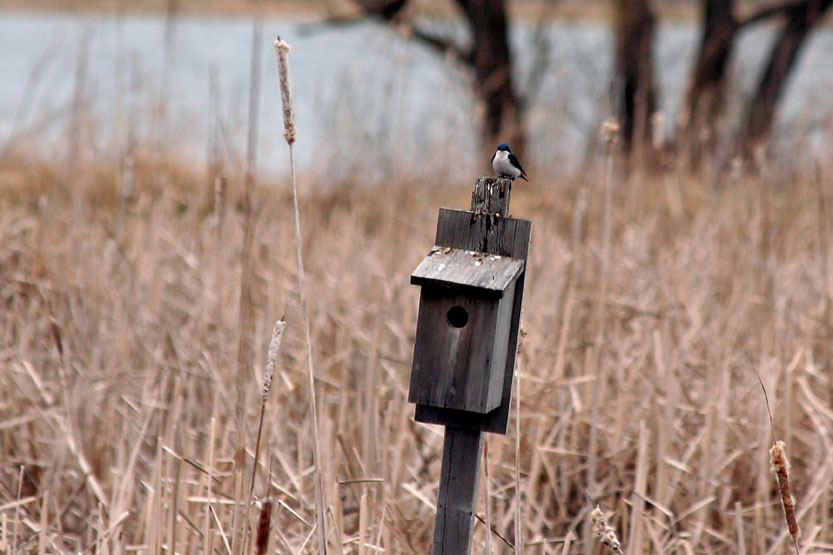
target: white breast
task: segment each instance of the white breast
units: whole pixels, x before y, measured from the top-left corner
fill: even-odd
[[[521,172],[510,163],[508,158],[509,154],[507,151],[497,151],[492,162],[493,169],[498,175],[507,177],[516,178],[520,176]]]

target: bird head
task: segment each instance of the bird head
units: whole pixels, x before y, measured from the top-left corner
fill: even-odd
[[[511,152],[509,146],[505,143],[501,143],[497,148],[498,151],[502,151]]]

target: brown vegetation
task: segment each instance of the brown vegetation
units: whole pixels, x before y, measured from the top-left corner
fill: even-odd
[[[826,231],[831,215],[821,185],[831,174],[824,168],[816,176],[701,179],[672,175],[612,183],[609,247],[604,247],[604,177],[594,170],[575,182],[554,178],[515,186],[513,213],[535,221],[517,378],[521,425],[488,440],[489,521],[493,552],[507,552],[519,529],[529,553],[560,553],[565,542],[593,544],[587,492],[603,507],[628,553],[688,551],[764,553],[789,548],[790,537],[780,513],[779,488],[769,471],[770,426],[744,351],[754,352],[773,407],[778,434],[791,448],[791,483],[804,547],[833,543],[833,469],[830,286]],[[255,498],[274,501],[270,543],[279,553],[312,552],[315,543],[311,416],[306,391],[306,352],[298,297],[291,193],[284,182],[262,184],[254,193],[252,272],[255,368],[248,378],[237,375],[235,359],[242,234],[242,179],[230,179],[225,223],[218,241],[212,209],[214,190],[202,174],[147,160],[137,160],[134,198],[119,201],[115,166],[77,167],[68,185],[51,164],[7,156],[0,167],[0,358],[4,386],[0,392],[0,542],[27,551],[58,552],[110,548],[225,553],[230,546],[234,504],[247,501],[270,333],[275,320],[285,313],[287,325],[265,418]],[[415,424],[406,397],[418,293],[407,276],[431,245],[438,206],[467,207],[471,183],[400,183],[372,190],[345,184],[330,193],[300,179],[312,347],[314,351],[327,536],[331,552],[425,553],[430,543],[442,440],[441,429]],[[475,526],[475,550],[486,543],[483,521]],[[241,378],[245,413],[233,414]],[[249,512],[253,543],[259,512]],[[242,434],[247,450],[236,450],[236,435]]]

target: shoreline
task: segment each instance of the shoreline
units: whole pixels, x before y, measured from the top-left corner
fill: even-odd
[[[254,14],[261,10],[264,15],[293,17],[318,16],[329,16],[326,3],[301,0],[281,0],[260,4],[258,0],[206,0],[178,0],[174,2],[166,0],[140,0],[129,4],[121,0],[80,0],[76,2],[65,0],[44,0],[33,6],[30,0],[7,0],[0,9],[0,13],[56,13],[101,15],[106,14],[157,15],[169,13],[169,6],[174,6],[175,15],[187,15],[244,16]],[[612,18],[610,4],[601,0],[588,2],[579,0],[564,0],[554,3],[543,0],[527,0],[510,3],[509,18],[606,21]],[[698,20],[697,4],[660,3],[656,8],[658,17],[667,20]],[[419,2],[417,7],[408,11],[412,16],[450,18],[458,15],[451,3],[437,1]],[[337,14],[349,16],[356,13],[349,1],[336,2]]]

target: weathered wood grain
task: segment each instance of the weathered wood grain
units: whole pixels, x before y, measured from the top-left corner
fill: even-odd
[[[415,345],[409,392],[409,402],[438,408],[487,413],[498,407],[502,401],[503,382],[511,325],[514,291],[514,282],[507,284],[508,293],[501,299],[486,298],[430,284],[423,287],[420,302],[417,330],[418,340]],[[454,325],[449,319],[451,309],[462,311],[468,316],[463,326]]]
[[[473,294],[478,294],[493,298],[499,298],[503,296],[506,289],[523,270],[524,261],[498,255],[468,250],[443,247],[434,247],[414,271],[411,276],[411,283],[417,285],[439,285]]]
[[[441,475],[436,514],[432,555],[461,555],[470,553],[482,455],[483,437],[481,431],[462,429],[450,425],[445,432]]]
[[[528,252],[532,221],[524,219],[502,217],[489,214],[474,213],[470,211],[442,208],[439,214],[435,244],[439,246],[483,252],[525,260]]]
[[[478,212],[494,214],[505,216],[509,216],[509,205],[512,182],[510,179],[484,176],[477,179],[474,191],[473,190],[471,209],[474,212]]]

